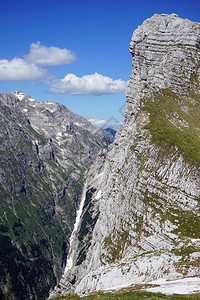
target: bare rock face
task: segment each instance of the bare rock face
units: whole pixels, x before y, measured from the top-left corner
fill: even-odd
[[[176,14],[168,15],[161,14],[146,20],[134,33],[129,47],[133,57],[133,69],[127,90],[127,99],[125,112],[124,127],[118,131],[112,148],[107,157],[102,178],[102,184],[96,189],[102,193],[99,202],[99,215],[94,228],[85,260],[79,266],[75,265],[62,279],[60,286],[52,295],[64,294],[68,291],[83,294],[93,291],[131,284],[140,283],[146,283],[158,278],[165,278],[169,279],[200,275],[199,265],[200,261],[200,223],[199,219],[200,209],[200,178],[199,174],[200,158],[199,120],[200,98],[200,24],[181,19]],[[67,279],[70,274],[76,274],[76,280],[70,286]]]
[[[126,121],[126,116],[132,118],[132,111],[135,113],[137,102],[130,99],[130,105],[128,105],[129,101],[129,97],[137,97],[138,92],[143,90],[147,93],[150,91],[158,91],[162,89],[170,88],[171,91],[181,94],[186,94],[191,87],[196,89],[199,94],[199,87],[195,82],[191,80],[195,73],[199,80],[200,73],[199,70],[199,49],[200,45],[199,28],[199,24],[190,21],[186,19],[184,20],[180,18],[175,14],[169,15],[155,15],[151,18],[146,20],[133,34],[130,46],[130,52],[133,58],[132,59],[133,69],[127,91],[127,103],[125,115],[125,123]],[[138,100],[142,96],[140,93]]]
[[[197,49],[200,47],[200,38],[198,33],[199,29],[199,24],[196,24],[188,20],[183,20],[173,13],[171,16],[161,15],[155,15],[150,19],[146,20],[134,33],[130,45],[130,51],[133,56],[133,64],[135,77],[150,85],[152,89],[159,88],[173,88],[175,91],[183,93],[189,87],[191,87],[190,77],[195,73],[196,66],[199,58]],[[184,76],[184,81],[182,80]]]

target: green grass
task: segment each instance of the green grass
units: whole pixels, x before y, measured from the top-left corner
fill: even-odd
[[[28,125],[26,126],[28,131],[32,133],[39,141],[40,146],[41,145],[45,145],[47,142],[47,140],[43,137],[45,136],[43,136],[36,131],[35,131],[31,125]]]
[[[168,220],[174,224],[176,224],[177,228],[172,231],[172,233],[177,234],[181,237],[187,237],[196,238],[196,239],[200,238],[200,220],[198,216],[192,211],[184,211],[180,209],[179,210],[174,208],[175,207],[169,207],[167,211],[163,211],[159,210],[158,212],[160,213],[163,223],[166,220]]]
[[[105,258],[103,254],[102,253],[101,259],[103,259],[107,261],[109,263],[113,263],[118,260],[122,257],[123,251],[126,245],[130,245],[129,234],[129,232],[124,230],[120,232],[116,230],[112,232],[112,235],[110,235],[104,239],[103,249],[104,248],[106,248],[108,252],[107,258],[106,256]]]
[[[179,216],[179,220],[180,224],[177,229],[176,229],[172,232],[176,234],[180,233],[182,236],[186,236],[194,238],[200,238],[200,218],[191,212],[185,211],[187,212],[183,212],[181,216]]]
[[[164,89],[161,93],[154,93],[152,97],[147,99],[143,108],[143,110],[150,114],[149,115],[150,122],[144,127],[149,130],[152,136],[152,142],[159,146],[163,147],[167,145],[174,147],[177,146],[179,150],[183,155],[188,162],[192,160],[192,163],[198,166],[200,165],[200,142],[199,135],[200,121],[199,117],[200,103],[200,96],[190,91],[190,97],[195,101],[193,102],[189,99],[181,95],[175,93],[168,89]],[[178,121],[186,122],[189,126],[188,128]],[[176,124],[175,125],[170,122],[175,120]],[[184,110],[183,107],[187,108],[188,111]]]
[[[123,300],[129,299],[136,300],[144,300],[142,299],[149,300],[147,299],[156,300],[162,299],[165,300],[199,300],[200,298],[200,294],[186,295],[175,295],[167,296],[163,294],[159,293],[142,292],[136,291],[137,292],[109,293],[97,293],[84,297],[84,299],[85,300],[107,300],[111,299],[116,300],[120,299]],[[83,298],[82,298],[75,294],[70,294],[68,295],[59,297],[52,299],[55,300],[76,300],[83,299]]]

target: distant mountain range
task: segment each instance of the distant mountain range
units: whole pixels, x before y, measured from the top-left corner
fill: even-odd
[[[0,299],[46,299],[50,290],[56,283],[63,273],[66,262],[70,235],[72,231],[77,209],[81,198],[84,181],[88,170],[102,149],[106,149],[113,140],[113,136],[102,129],[96,128],[84,118],[75,114],[64,106],[53,101],[43,102],[36,101],[30,96],[19,91],[6,94],[0,93],[0,183],[0,268],[1,272]]]
[[[191,286],[194,280],[199,282],[200,274],[200,120],[200,24],[179,18],[176,14],[157,14],[146,20],[133,34],[130,46],[133,68],[127,89],[127,96],[123,128],[119,128],[117,133],[109,127],[105,130],[95,127],[85,119],[73,113],[64,106],[53,101],[39,102],[19,91],[0,95],[0,276],[0,299],[23,300],[41,300],[71,293],[86,295],[92,292],[114,290],[123,287],[138,287],[148,283],[148,289],[155,288],[161,291],[160,283],[183,279]]]
[[[106,128],[105,130],[110,133],[114,138],[115,136],[117,131],[112,128],[108,127],[110,128]]]

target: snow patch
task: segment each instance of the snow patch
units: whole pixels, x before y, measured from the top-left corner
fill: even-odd
[[[102,192],[100,189],[95,197],[96,201],[97,200],[101,198]]]
[[[62,137],[62,132],[57,132],[57,135],[60,137]]]
[[[45,104],[51,105],[55,105],[58,104],[54,101],[46,101]]]
[[[23,93],[23,92],[18,91],[14,91],[13,93],[18,99],[19,100],[21,101],[25,98],[30,101],[32,102],[37,101],[31,97],[27,97],[28,95]]]
[[[54,113],[56,110],[56,108],[50,109],[52,108],[48,108],[46,109],[52,113]]]
[[[69,253],[68,252],[67,262],[64,273],[64,274],[68,273],[66,272],[73,267],[73,261],[74,255],[75,250],[73,246],[73,243],[76,237],[77,230],[80,223],[82,211],[83,211],[83,207],[85,202],[86,191],[87,187],[87,181],[84,186],[83,193],[82,192],[82,197],[79,208],[77,212],[76,220],[72,234],[71,234],[69,242],[70,242]]]
[[[36,101],[36,100],[30,97],[27,99],[32,102]]]
[[[18,100],[22,101],[24,98],[24,94],[22,92],[18,92],[16,91],[12,93],[18,98]]]
[[[150,284],[152,284],[161,285],[158,287],[154,287],[146,289],[146,291],[159,293],[158,292],[168,295],[177,294],[188,294],[199,293],[200,291],[200,278],[195,277],[193,278],[186,278],[175,280],[170,281],[165,279],[160,279],[150,282]]]

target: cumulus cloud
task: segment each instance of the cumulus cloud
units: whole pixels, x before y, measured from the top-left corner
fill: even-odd
[[[116,80],[114,80],[106,76],[96,73],[89,75],[85,75],[82,77],[77,77],[76,75],[72,74],[67,74],[63,79],[59,80],[54,80],[51,85],[51,91],[54,93],[68,94],[79,95],[101,95],[112,94],[125,93],[127,82],[124,81],[120,79]]]
[[[93,124],[93,125],[97,126],[106,124],[107,121],[106,120],[92,119],[87,120]]]
[[[108,120],[94,119],[89,119],[88,121],[92,123],[94,126],[104,128],[104,129],[110,127],[108,128],[112,128],[116,130],[117,130],[121,127],[123,127],[123,123],[119,121],[114,117],[112,117]]]
[[[36,80],[41,79],[47,76],[48,72],[47,71],[32,63],[28,63],[24,60],[20,58],[15,58],[11,60],[10,61],[5,59],[1,60],[0,61],[0,79],[1,81],[5,80],[10,81],[17,81],[32,80]]]
[[[77,59],[76,58],[75,54],[71,51],[65,48],[63,49],[56,47],[52,46],[48,47],[43,45],[42,46],[40,42],[35,43],[31,43],[29,53],[23,57],[28,62],[46,66],[60,65],[65,64],[69,64],[75,61]]]

